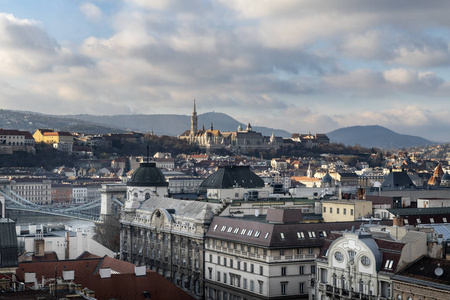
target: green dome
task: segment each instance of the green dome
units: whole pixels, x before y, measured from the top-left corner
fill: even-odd
[[[147,187],[154,186],[168,186],[168,182],[166,182],[165,178],[162,172],[157,168],[155,163],[141,163],[139,167],[134,171],[131,179],[128,183],[128,186],[143,186]]]

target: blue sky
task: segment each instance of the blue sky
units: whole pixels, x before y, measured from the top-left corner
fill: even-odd
[[[47,1],[31,0],[12,1],[0,0],[0,104],[2,108],[60,114],[86,113],[93,114],[190,114],[194,98],[199,113],[214,111],[223,112],[244,123],[283,129],[293,132],[326,132],[351,125],[381,125],[401,133],[423,136],[435,141],[450,142],[450,17],[450,2],[409,0],[387,1],[240,0],[123,0],[78,1],[74,0]]]

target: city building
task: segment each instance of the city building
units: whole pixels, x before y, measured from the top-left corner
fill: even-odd
[[[206,193],[206,197],[210,199],[247,199],[268,198],[273,191],[273,188],[265,185],[263,180],[257,175],[251,171],[249,166],[219,166],[216,171],[205,179],[200,186],[200,191]]]
[[[315,292],[315,299],[327,300],[332,299],[394,299],[393,283],[391,277],[422,256],[427,254],[426,234],[418,232],[409,232],[400,240],[396,240],[388,234],[374,236],[369,230],[360,229],[349,232],[334,233],[328,236],[322,249],[320,257],[316,260],[317,266],[317,281]]]
[[[206,299],[309,299],[316,274],[315,259],[319,256],[320,250],[331,230],[348,230],[356,224],[352,222],[338,223],[305,223],[302,209],[282,208],[267,208],[267,214],[259,214],[259,210],[255,210],[255,215],[244,215],[240,217],[238,213],[227,216],[215,216],[206,234],[205,255],[205,267]],[[240,206],[235,208],[241,210]]]
[[[43,178],[23,177],[17,178],[15,177],[10,179],[10,191],[11,197],[21,197],[27,200],[36,204],[51,204],[51,181],[47,179]]]
[[[163,276],[185,290],[190,294],[199,299],[203,299],[204,284],[203,263],[204,235],[214,215],[219,213],[223,208],[222,203],[212,203],[196,201],[181,200],[165,197],[168,193],[168,185],[161,171],[155,167],[155,163],[141,163],[140,167],[136,169],[127,185],[126,200],[120,219],[121,229],[120,237],[121,245],[120,255],[121,259],[156,271]],[[105,188],[102,197],[102,213],[108,214],[108,209],[103,207],[112,205],[112,197],[108,197],[108,189]]]
[[[334,222],[355,221],[364,217],[372,215],[372,202],[363,200],[322,200],[322,215],[324,222]]]
[[[51,200],[53,204],[56,204],[67,205],[72,203],[73,195],[72,186],[71,184],[55,183],[51,183]]]
[[[450,299],[450,261],[445,259],[438,259],[424,256],[419,260],[415,262],[397,274],[392,277],[393,287],[393,299],[400,300],[445,299]]]
[[[72,143],[73,145],[74,139],[74,138],[71,133],[62,131],[60,132],[56,132],[52,129],[37,129],[33,135],[33,139],[34,138],[36,142],[42,142],[50,144],[67,143]]]

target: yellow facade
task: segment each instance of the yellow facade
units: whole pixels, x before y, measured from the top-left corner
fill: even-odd
[[[73,137],[70,133],[64,132],[54,132],[53,130],[43,129],[39,129],[33,134],[33,138],[34,138],[36,142],[42,142],[50,144],[59,143],[64,143],[73,142]]]
[[[322,201],[322,215],[324,222],[340,222],[353,221],[357,220],[361,218],[372,214],[372,202],[363,200],[335,200],[331,201]]]

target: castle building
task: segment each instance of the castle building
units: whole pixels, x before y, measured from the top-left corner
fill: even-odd
[[[223,207],[221,203],[213,203],[173,199],[166,196],[168,192],[168,185],[162,172],[152,163],[141,163],[140,167],[136,169],[126,187],[126,198],[120,219],[121,228],[120,237],[120,258],[139,266],[144,266],[157,272],[198,299],[202,299],[204,287],[203,261],[204,236],[214,215],[218,213]],[[105,201],[112,197],[105,196]]]
[[[195,101],[194,99],[194,106],[191,118],[191,125],[190,130],[187,130],[177,137],[180,139],[186,140],[193,144],[197,144],[202,148],[208,150],[225,148],[237,152],[242,152],[258,150],[267,150],[278,149],[283,143],[283,139],[272,134],[272,136],[263,136],[261,133],[253,131],[250,122],[244,130],[240,124],[237,131],[226,132],[222,132],[218,130],[214,130],[212,122],[209,130],[205,130],[204,126],[199,131],[198,126],[198,119]]]

